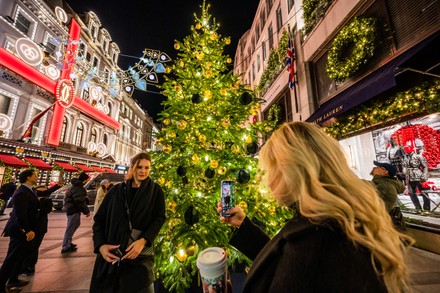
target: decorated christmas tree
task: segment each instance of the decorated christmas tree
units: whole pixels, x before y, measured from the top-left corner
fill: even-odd
[[[217,204],[220,200],[220,184],[222,180],[236,180],[236,204],[242,208],[250,218],[259,223],[272,236],[291,214],[285,209],[280,208],[261,186],[261,179],[257,167],[258,159],[254,156],[258,151],[263,133],[272,130],[274,121],[260,122],[256,119],[260,107],[259,101],[229,68],[233,60],[224,53],[224,47],[231,42],[229,37],[223,37],[217,33],[219,26],[208,12],[209,5],[203,3],[200,17],[195,14],[195,24],[191,28],[191,34],[184,38],[183,42],[176,41],[174,47],[178,52],[178,56],[169,71],[162,86],[163,92],[167,97],[161,117],[164,128],[157,134],[157,144],[162,146],[162,150],[154,154],[152,177],[163,187],[166,196],[167,220],[156,242],[156,271],[167,289],[171,291],[180,292],[189,287],[197,272],[196,261],[198,253],[207,247],[220,246],[228,251],[230,268],[239,263],[249,263],[243,255],[227,244],[233,228],[219,221],[219,216],[216,211]]]

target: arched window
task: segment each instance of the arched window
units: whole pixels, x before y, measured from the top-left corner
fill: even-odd
[[[96,143],[97,139],[97,132],[95,128],[93,128],[91,132],[91,134],[90,141]]]
[[[62,142],[66,142],[67,136],[67,130],[68,122],[66,117],[64,117],[63,122],[61,134],[61,138],[60,136]]]
[[[108,115],[111,116],[112,110],[112,104],[109,102],[108,101],[108,106],[109,110]]]
[[[78,123],[77,126],[76,131],[75,144],[78,146],[83,146],[83,139],[84,131],[84,127],[82,123]]]
[[[103,138],[103,142],[107,147],[108,139],[108,135],[106,134],[104,134]]]

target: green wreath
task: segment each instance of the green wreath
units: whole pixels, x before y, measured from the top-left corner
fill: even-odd
[[[269,109],[269,110],[267,118],[270,121],[274,121],[276,123],[278,122],[280,118],[281,106],[277,104],[273,104]]]
[[[338,82],[341,82],[352,76],[356,72],[359,70],[360,66],[366,63],[371,56],[373,56],[375,45],[375,40],[377,28],[376,24],[377,22],[375,18],[368,18],[356,17],[350,24],[341,29],[341,30],[334,40],[328,52],[328,59],[326,67],[326,72],[330,78]],[[344,58],[343,55],[348,49],[353,47],[352,51],[348,56]]]

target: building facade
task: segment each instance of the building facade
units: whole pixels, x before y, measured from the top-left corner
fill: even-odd
[[[139,151],[152,148],[151,132],[155,126],[151,118],[130,95],[120,89],[119,76],[122,71],[117,64],[120,52],[118,45],[112,41],[111,35],[102,25],[97,15],[92,11],[78,15],[63,1],[46,0],[6,0],[0,2],[0,46],[2,55],[0,59],[0,119],[1,123],[0,152],[5,156],[0,163],[3,167],[3,174],[8,167],[17,171],[20,166],[9,161],[16,158],[27,164],[26,158],[35,158],[58,170],[63,169],[73,175],[79,171],[98,171],[124,172],[129,164],[130,157]],[[42,183],[48,183],[56,172],[50,172],[52,168],[40,166],[32,164],[42,170]],[[64,90],[70,98],[70,104],[60,108],[59,96],[63,97]],[[62,86],[60,80],[67,80],[67,86]],[[41,117],[33,123],[31,122],[39,113]],[[71,168],[60,163],[67,163]],[[75,53],[69,58],[71,51]],[[69,93],[71,87],[73,92]]]

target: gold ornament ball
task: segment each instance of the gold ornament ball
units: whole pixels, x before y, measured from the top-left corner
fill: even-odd
[[[170,120],[168,119],[164,119],[166,120],[163,120],[164,125],[169,125],[170,124]]]
[[[219,164],[217,160],[212,160],[210,164],[210,167],[214,169],[218,167]]]
[[[186,251],[186,253],[188,256],[192,256],[195,255],[197,249],[195,245],[191,245]]]
[[[226,60],[227,63],[231,63],[232,61],[232,60],[229,56]]]
[[[202,52],[200,52],[196,54],[196,58],[199,60],[203,60],[205,56],[206,55]]]
[[[227,88],[223,87],[220,89],[220,94],[225,95],[226,95],[228,91]]]
[[[175,49],[178,50],[180,49],[180,44],[179,43],[175,43],[174,46]]]
[[[222,166],[224,167],[220,167],[217,172],[218,172],[219,175],[224,175],[225,174],[227,170],[226,167]]]
[[[176,257],[179,261],[180,262],[184,262],[187,258],[187,254],[183,251],[180,251],[176,253]]]
[[[163,138],[158,138],[156,141],[157,145],[162,145]]]
[[[171,138],[175,138],[176,137],[176,133],[172,132],[170,132],[168,136]]]
[[[167,181],[165,184],[166,187],[169,188],[173,185],[172,184],[171,181]]]
[[[204,96],[207,100],[208,99],[212,98],[212,92],[209,90],[205,90],[204,92]]]
[[[192,160],[194,164],[198,164],[200,161],[199,156],[197,154],[193,154],[192,159]]]
[[[208,69],[207,71],[206,69],[205,75],[207,78],[211,78],[213,75],[213,74],[212,70]]]
[[[199,30],[200,28],[201,30],[201,24],[199,23],[197,23],[195,27],[195,28]]]
[[[246,143],[251,143],[252,141],[252,137],[251,136],[247,136],[245,140]]]
[[[182,130],[186,128],[187,126],[187,122],[183,120],[178,123],[178,128]]]
[[[231,39],[229,37],[225,39],[225,44],[228,45],[231,43]]]
[[[165,183],[165,179],[162,177],[157,180],[158,184],[163,185]]]
[[[243,201],[240,201],[238,205],[243,211],[246,211],[248,207],[248,206],[247,202]]]
[[[203,143],[207,142],[206,141],[206,136],[202,134],[200,135],[199,136],[199,141]]]
[[[269,206],[268,209],[269,214],[274,215],[276,211],[276,210],[275,206]]]
[[[210,38],[212,40],[216,40],[218,38],[218,34],[216,32],[212,32],[214,33],[211,33]]]
[[[179,92],[182,90],[182,86],[178,84],[175,86],[175,90]]]
[[[166,145],[163,147],[163,151],[168,154],[169,153],[171,152],[172,148],[172,146],[170,145]]]
[[[212,66],[212,62],[206,62],[206,65],[205,63],[206,68],[211,68]]]
[[[180,61],[179,64],[179,66],[183,68],[185,64],[183,61]]]
[[[228,128],[230,125],[230,119],[228,118],[223,118],[221,121],[222,126],[226,128]]]
[[[174,212],[177,205],[176,202],[172,201],[168,203],[168,209]]]

